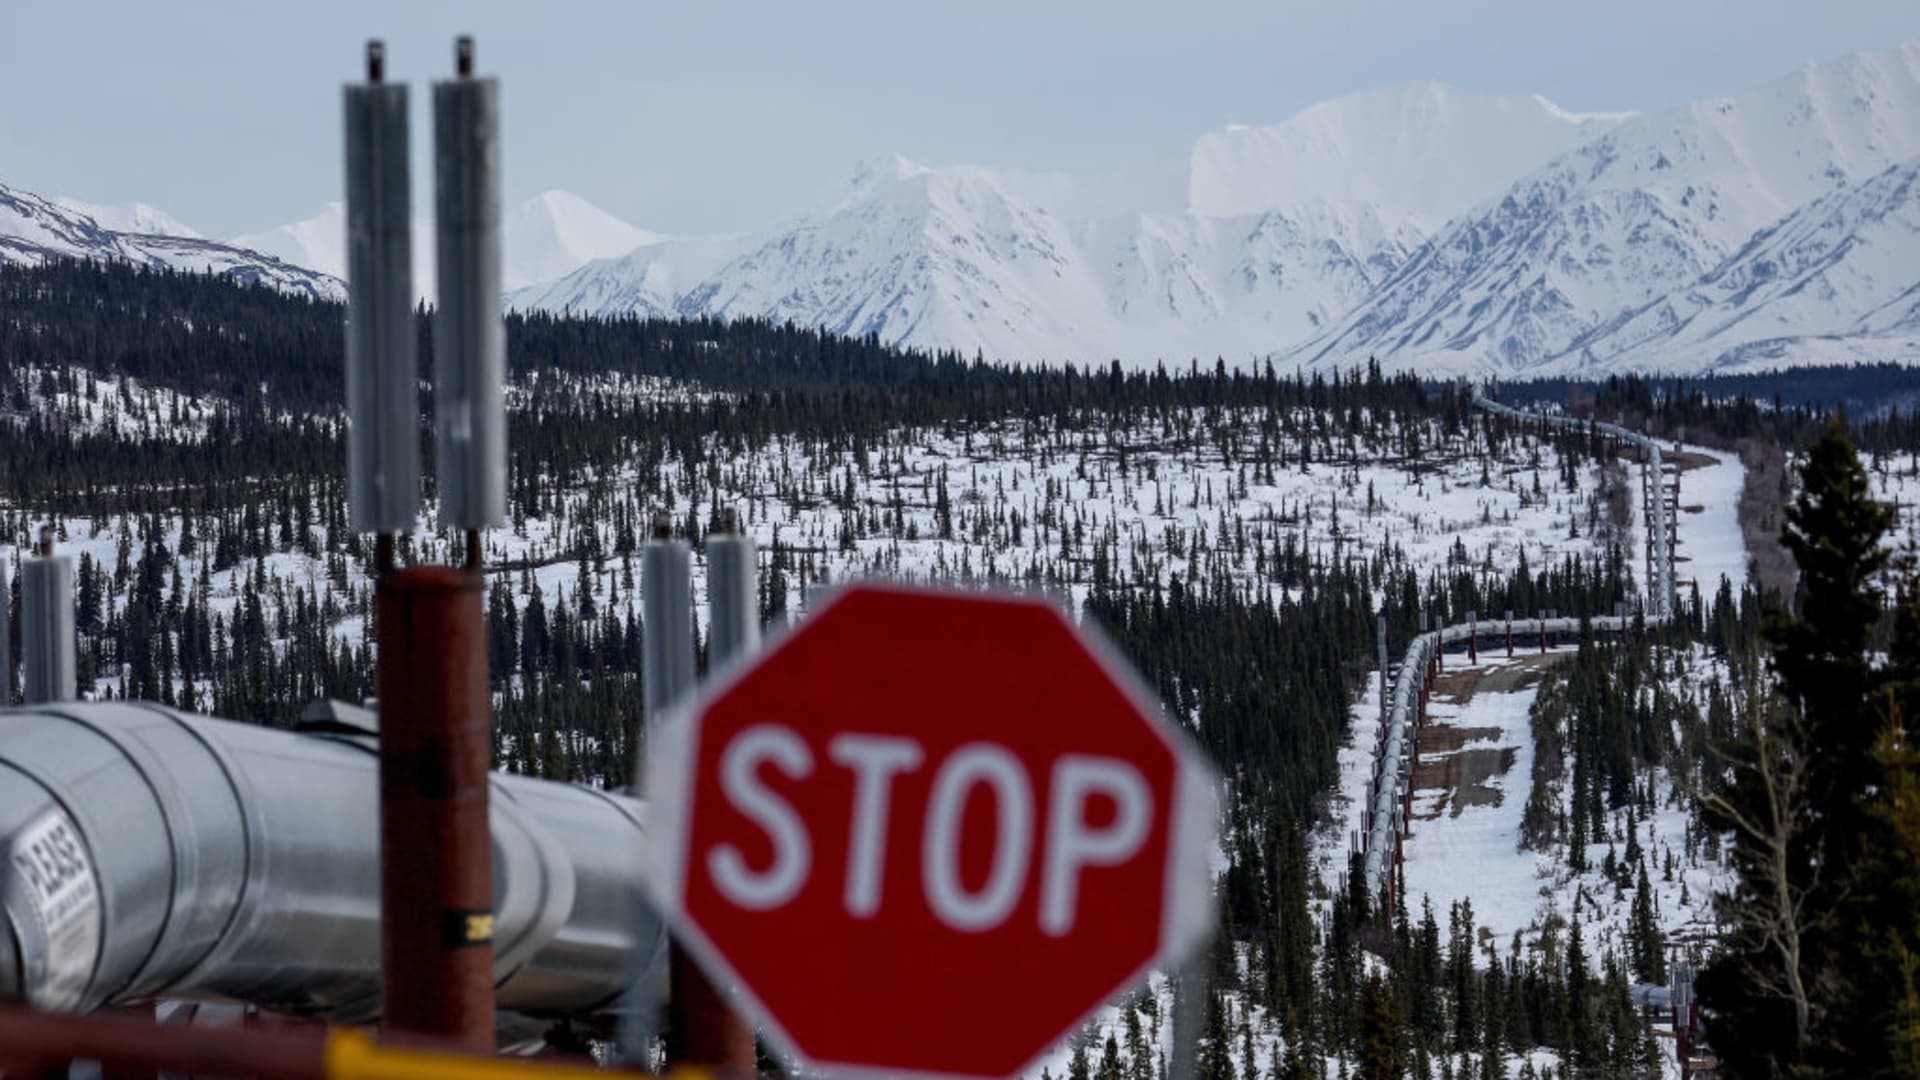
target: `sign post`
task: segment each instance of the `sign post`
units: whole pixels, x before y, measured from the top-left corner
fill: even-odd
[[[1112,650],[1041,599],[861,584],[841,590],[782,640],[723,674],[657,728],[646,777],[659,815],[653,884],[679,935],[721,982],[735,984],[774,1037],[804,1063],[838,1072],[1011,1077],[1152,966],[1170,967],[1210,933],[1218,778],[1197,747],[1161,717],[1152,698]]]

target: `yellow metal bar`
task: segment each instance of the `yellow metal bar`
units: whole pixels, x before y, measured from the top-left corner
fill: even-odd
[[[357,1030],[339,1029],[328,1034],[324,1058],[326,1080],[606,1080],[618,1076],[642,1077],[648,1074],[615,1072],[577,1064],[564,1064],[386,1046]],[[668,1073],[669,1080],[714,1080],[709,1072],[695,1068],[676,1068]]]

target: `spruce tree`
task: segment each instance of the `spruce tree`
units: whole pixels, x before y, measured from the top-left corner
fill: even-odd
[[[1893,519],[1891,508],[1871,498],[1865,473],[1837,418],[1811,447],[1800,473],[1801,492],[1787,511],[1782,540],[1800,571],[1797,614],[1776,613],[1765,626],[1782,705],[1750,704],[1745,736],[1728,749],[1733,781],[1724,791],[1708,791],[1701,800],[1710,827],[1734,833],[1735,888],[1718,903],[1728,929],[1721,949],[1697,984],[1712,1041],[1736,1076],[1861,1076],[1871,1038],[1867,987],[1859,983],[1859,876],[1873,821],[1871,798],[1879,772],[1873,755],[1885,674],[1875,668],[1869,647],[1883,606],[1879,578],[1888,563],[1882,540]]]
[[[1861,871],[1857,878],[1848,928],[1856,932],[1862,970],[1859,981],[1871,990],[1862,995],[1860,1075],[1874,1077],[1920,1077],[1920,738],[1920,585],[1910,562],[1895,605],[1894,631],[1887,668],[1888,684],[1882,699],[1884,719],[1873,757],[1877,772],[1869,805],[1871,827]]]
[[[1359,1021],[1360,1038],[1357,1080],[1403,1080],[1409,1067],[1404,1016],[1397,994],[1383,979],[1376,975],[1368,977],[1362,986]]]
[[[1883,603],[1878,579],[1890,558],[1882,542],[1893,521],[1893,508],[1871,497],[1866,473],[1837,418],[1810,451],[1800,474],[1802,493],[1788,509],[1782,538],[1800,571],[1798,614],[1776,616],[1767,631],[1782,695],[1806,717],[1809,735],[1820,751],[1809,763],[1813,837],[1819,858],[1837,868],[1852,865],[1865,834],[1865,795],[1873,776],[1872,752],[1879,729],[1874,706],[1877,679],[1869,650]]]

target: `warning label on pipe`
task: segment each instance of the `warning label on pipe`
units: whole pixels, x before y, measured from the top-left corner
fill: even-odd
[[[9,883],[10,898],[21,898],[34,920],[43,952],[36,959],[33,946],[27,944],[25,960],[28,996],[34,1006],[51,1010],[71,1009],[81,1002],[93,972],[101,936],[99,889],[90,859],[73,820],[62,810],[53,808],[16,834],[8,850],[13,881]]]

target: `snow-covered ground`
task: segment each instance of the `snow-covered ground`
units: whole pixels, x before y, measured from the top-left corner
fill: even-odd
[[[1687,445],[1683,461],[1699,466],[1684,469],[1680,478],[1675,575],[1675,587],[1683,596],[1689,579],[1697,582],[1702,598],[1710,603],[1723,576],[1729,580],[1736,597],[1745,586],[1748,572],[1748,557],[1737,514],[1745,473],[1737,454]]]
[[[783,547],[788,611],[800,610],[808,587],[865,576],[1026,584],[1047,568],[1078,576],[1064,591],[1077,602],[1085,598],[1090,564],[1101,547],[1116,577],[1137,581],[1219,575],[1281,595],[1269,567],[1286,545],[1320,556],[1372,552],[1425,573],[1464,559],[1467,569],[1544,566],[1566,554],[1597,555],[1599,467],[1582,465],[1568,490],[1552,443],[1516,436],[1482,466],[1477,426],[1449,440],[1436,424],[1424,424],[1418,472],[1383,447],[1283,437],[1288,464],[1265,475],[1246,460],[1264,415],[1251,411],[1207,418],[1197,413],[1128,431],[1069,431],[1038,419],[951,430],[900,428],[872,447],[827,447],[779,436],[752,453],[740,454],[717,439],[697,470],[674,457],[657,465],[658,495],[644,495],[640,465],[621,465],[609,474],[584,468],[541,516],[519,516],[485,537],[489,566],[526,568],[493,575],[524,608],[534,580],[548,606],[591,588],[599,611],[624,617],[640,605],[638,559],[618,551],[616,509],[643,526],[655,509],[705,524],[717,509],[731,509],[763,549]],[[266,625],[302,601],[339,610],[335,639],[359,644],[371,585],[355,561],[331,565],[317,523],[307,553],[282,545],[262,561]],[[129,554],[139,557],[138,523],[107,516],[63,521],[63,552],[117,569],[122,525],[136,537]],[[134,411],[118,406],[118,385],[104,383],[91,405],[83,391],[72,404],[84,424],[162,424],[174,403],[133,386]],[[209,573],[211,610],[230,616],[255,565],[246,562]],[[429,503],[408,543],[424,562],[453,558],[453,540],[429,527],[436,509]],[[700,395],[688,386],[657,380],[597,388],[608,396],[651,395],[679,402]],[[189,586],[212,551],[205,543],[180,569]],[[705,562],[695,554],[694,596],[705,596]],[[163,523],[168,549],[179,546],[178,520]],[[942,530],[941,487],[952,527]],[[515,390],[516,397],[541,393],[537,383]],[[110,674],[97,689],[120,686]]]
[[[1476,921],[1503,957],[1513,934],[1540,923],[1543,903],[1550,903],[1551,860],[1519,850],[1520,825],[1534,760],[1529,715],[1544,668],[1567,654],[1558,648],[1546,656],[1523,648],[1510,660],[1503,650],[1482,652],[1479,667],[1467,673],[1451,668],[1443,674],[1429,703],[1427,728],[1421,733],[1408,832],[1404,845],[1407,908],[1416,914],[1427,900],[1441,919],[1458,900],[1471,901]],[[1467,690],[1468,694],[1449,695],[1446,689]]]
[[[73,368],[64,374],[71,380],[63,386],[60,372],[37,369],[18,372],[17,376],[28,388],[25,410],[14,409],[0,401],[0,422],[25,423],[30,417],[52,427],[63,427],[72,434],[114,433],[130,438],[197,442],[205,436],[209,420],[224,406],[221,402],[143,383],[130,376],[96,374]]]
[[[1534,748],[1529,716],[1547,668],[1570,657],[1570,649],[1557,649],[1544,656],[1523,651],[1510,661],[1502,651],[1482,652],[1479,666],[1464,671],[1455,662],[1436,684],[1416,770],[1409,835],[1405,843],[1405,878],[1409,910],[1418,911],[1424,898],[1441,914],[1457,901],[1470,900],[1483,942],[1504,956],[1518,933],[1525,944],[1548,925],[1563,926],[1578,911],[1592,955],[1624,950],[1632,894],[1620,894],[1600,869],[1609,849],[1624,850],[1629,826],[1625,813],[1613,813],[1608,825],[1619,840],[1591,842],[1586,874],[1569,874],[1563,848],[1542,852],[1521,850],[1521,821],[1533,776]],[[1701,934],[1711,923],[1709,901],[1724,872],[1716,860],[1699,859],[1687,837],[1691,800],[1675,799],[1670,778],[1656,770],[1656,814],[1638,825],[1640,846],[1647,854],[1656,917],[1663,931],[1677,938]],[[1663,872],[1671,853],[1675,867],[1670,877]],[[1703,655],[1695,661],[1713,670]]]

